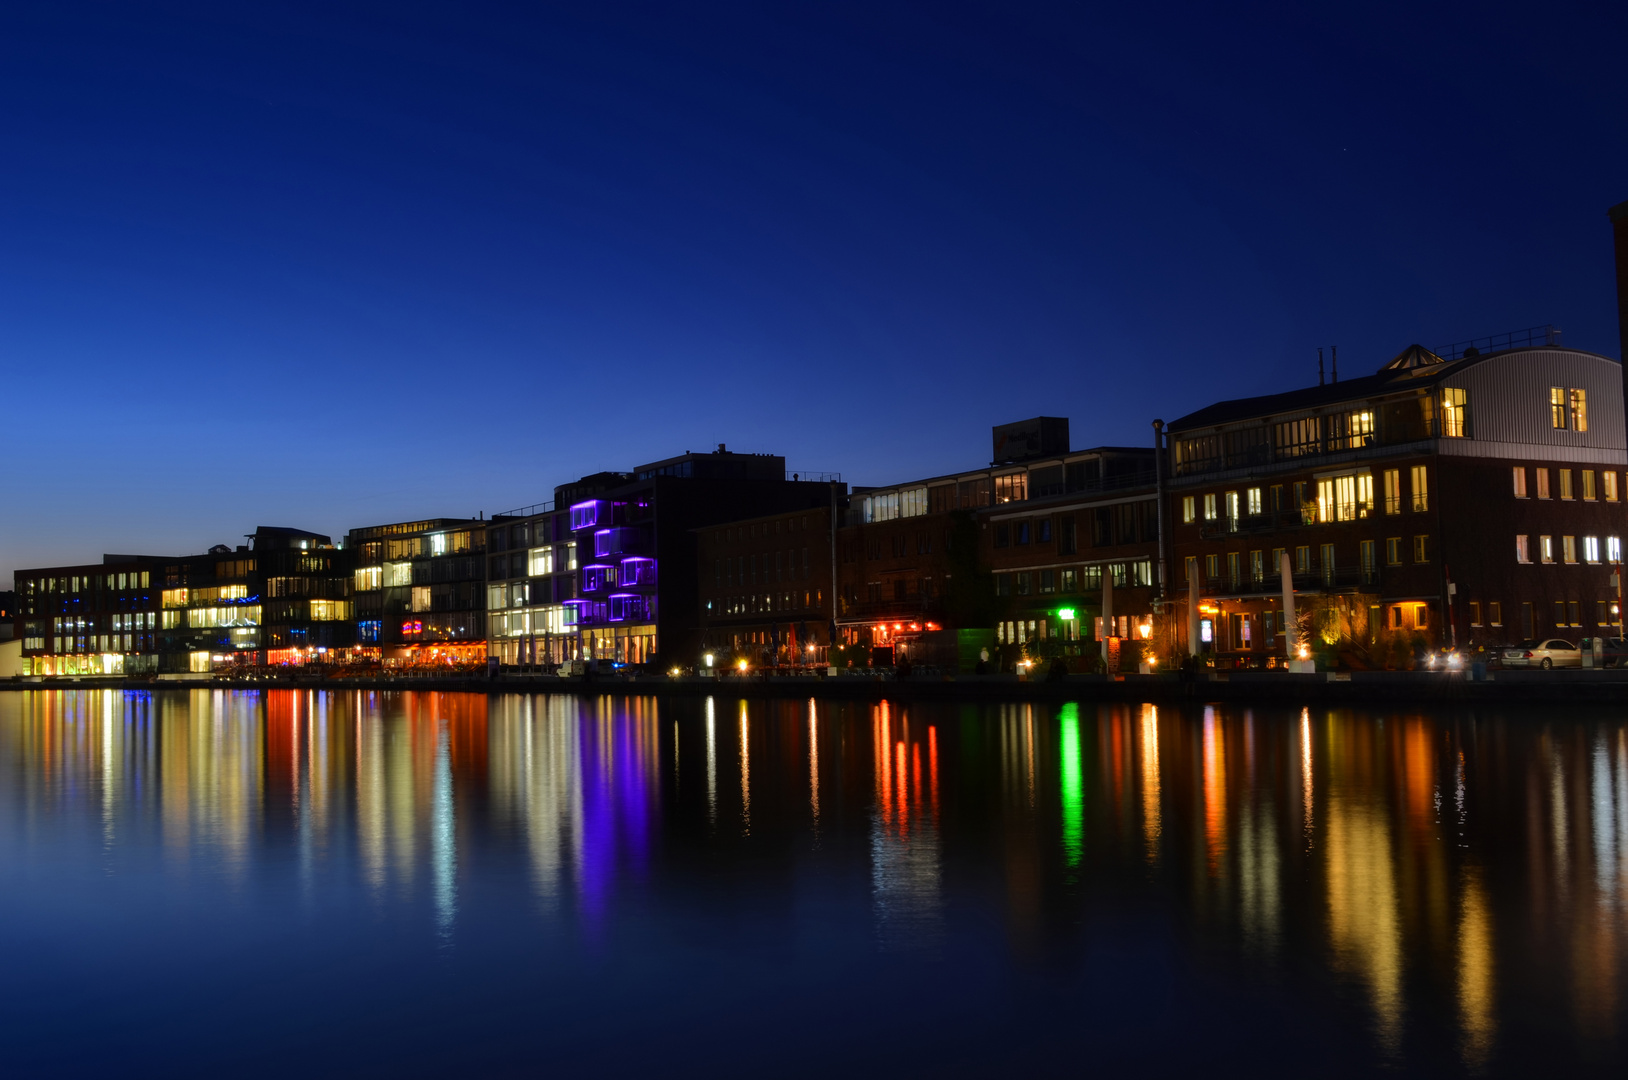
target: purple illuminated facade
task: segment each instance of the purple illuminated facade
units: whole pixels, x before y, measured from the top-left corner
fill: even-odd
[[[566,602],[574,608],[581,658],[633,665],[695,665],[701,648],[696,530],[747,516],[825,506],[845,492],[839,480],[788,478],[781,456],[731,453],[721,446],[716,453],[690,454],[640,467],[632,474],[600,474],[557,489],[555,506],[568,507],[569,527],[579,556],[575,596]]]

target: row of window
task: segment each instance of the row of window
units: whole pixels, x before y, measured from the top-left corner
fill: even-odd
[[[1596,487],[1596,471],[1591,469],[1578,470],[1580,487],[1573,485],[1573,469],[1560,468],[1554,470],[1557,482],[1555,490],[1560,500],[1574,500],[1580,493],[1582,501],[1596,501],[1602,494],[1605,502],[1618,502],[1618,474],[1612,470],[1598,473],[1599,483]],[[1550,469],[1536,466],[1533,470],[1535,498],[1546,500],[1551,498]],[[1512,469],[1513,491],[1515,498],[1528,498],[1527,467],[1515,465]]]
[[[1218,521],[1224,512],[1228,531],[1237,531],[1245,518],[1296,512],[1304,524],[1367,519],[1376,509],[1372,472],[1355,472],[1348,474],[1292,483],[1292,491],[1283,484],[1183,497],[1182,521],[1189,524],[1198,521],[1201,507],[1203,521]],[[1401,469],[1382,470],[1385,514],[1400,514],[1405,504],[1412,512],[1426,512],[1429,508],[1428,466],[1410,467],[1408,494],[1404,498]]]
[[[149,587],[150,571],[134,572],[25,579],[19,583],[19,590],[27,596],[50,593],[76,593],[93,591],[97,589],[112,590],[123,590]]]
[[[1550,535],[1537,535],[1535,549],[1536,561],[1547,564],[1558,561],[1570,564],[1581,562],[1592,564],[1604,562],[1616,564],[1622,561],[1621,539],[1615,536],[1605,537],[1603,551],[1600,536],[1581,536],[1581,547],[1576,536],[1563,535],[1558,538]],[[1521,563],[1533,563],[1534,547],[1529,534],[1518,534],[1515,539],[1516,562]]]
[[[1245,558],[1247,554],[1247,579],[1256,586],[1263,585],[1270,575],[1279,573],[1283,557],[1291,549],[1273,548],[1269,563],[1264,549],[1243,552],[1237,551],[1225,553],[1226,575],[1222,574],[1222,553],[1204,555],[1204,576],[1210,582],[1226,581],[1238,588],[1245,579]],[[1317,547],[1318,561],[1313,563],[1313,546],[1303,545],[1293,548],[1292,573],[1299,575],[1321,574],[1326,584],[1333,584],[1337,568],[1336,546],[1330,542]],[[1413,564],[1429,563],[1431,546],[1429,534],[1414,534],[1406,545],[1403,537],[1390,537],[1385,540],[1386,566],[1404,565],[1404,552],[1410,552]],[[1371,539],[1359,542],[1359,566],[1365,583],[1371,584],[1377,581],[1377,543]],[[1197,569],[1198,556],[1188,556],[1187,563],[1189,576]]]
[[[807,611],[824,610],[823,590],[806,590],[799,591],[731,596],[706,601],[707,612],[715,615],[733,615],[774,612]]]
[[[810,548],[802,547],[800,555],[795,549],[743,556],[736,556],[714,560],[714,586],[719,587],[759,584],[760,575],[764,584],[795,578],[808,579],[810,572]]]
[[[996,595],[1001,596],[1025,596],[1035,594],[1094,592],[1102,588],[1105,568],[1114,587],[1147,587],[1153,584],[1152,560],[1135,561],[1070,568],[1046,569],[995,574]]]

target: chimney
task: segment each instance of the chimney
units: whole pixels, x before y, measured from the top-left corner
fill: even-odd
[[[1628,202],[1622,202],[1611,208],[1609,214],[1613,228],[1615,247],[1615,262],[1619,324],[1619,345],[1622,359],[1628,363]]]

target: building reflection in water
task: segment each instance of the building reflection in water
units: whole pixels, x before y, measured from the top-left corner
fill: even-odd
[[[872,709],[871,741],[873,750],[874,800],[871,827],[872,904],[878,941],[884,950],[937,948],[942,931],[942,875],[937,788],[938,778],[936,727],[911,723],[907,713],[884,701]],[[927,768],[923,773],[923,742],[926,746]]]
[[[321,890],[359,882],[371,905],[416,905],[427,939],[449,944],[492,879],[477,876],[510,844],[519,882],[547,918],[605,925],[628,898],[665,896],[655,848],[675,829],[724,858],[773,850],[865,884],[852,902],[882,950],[945,953],[950,933],[980,934],[985,923],[957,925],[951,893],[947,860],[1004,887],[994,893],[1014,964],[1059,956],[1058,941],[1081,931],[1083,904],[1121,895],[1224,940],[1244,962],[1301,977],[1313,966],[1370,1031],[1380,1056],[1402,1057],[1418,1040],[1449,1037],[1464,1068],[1497,1070],[1533,1009],[1549,1009],[1579,1045],[1613,1047],[1623,1025],[1624,934],[1628,932],[1628,728],[1621,721],[1263,710],[1062,705],[827,706],[813,700],[753,709],[736,700],[661,703],[649,698],[290,691],[34,692],[0,694],[0,824],[16,832],[79,820],[97,857],[109,863],[146,851],[178,883],[241,890],[286,866],[312,907]],[[779,889],[780,879],[742,873],[722,888]],[[734,710],[739,763],[728,762],[732,738],[718,711]],[[740,829],[715,827],[732,814],[738,778]]]

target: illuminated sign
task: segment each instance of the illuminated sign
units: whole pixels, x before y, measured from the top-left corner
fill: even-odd
[[[1213,642],[1213,621],[1207,618],[1200,620],[1200,640],[1204,643],[1209,643]]]
[[[1076,619],[1076,613],[1075,609],[1069,608],[1065,608],[1057,610],[1057,618],[1067,621]]]

